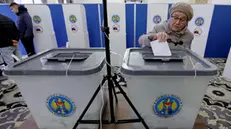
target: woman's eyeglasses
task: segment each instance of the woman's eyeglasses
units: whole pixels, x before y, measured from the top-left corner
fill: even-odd
[[[185,18],[179,18],[176,16],[171,16],[172,19],[176,21],[178,21],[178,20],[183,23],[187,21],[187,19]]]

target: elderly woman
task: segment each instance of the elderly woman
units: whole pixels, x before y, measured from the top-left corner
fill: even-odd
[[[189,21],[192,19],[193,15],[193,10],[191,6],[189,4],[180,2],[173,5],[170,9],[170,14],[171,16],[169,20],[159,25],[154,26],[153,30],[147,34],[140,36],[139,40],[139,44],[143,47],[150,47],[150,42],[155,40],[159,40],[159,42],[166,42],[166,40],[169,44],[170,49],[175,48],[191,48],[191,44],[194,37],[193,33],[188,30],[187,26]]]

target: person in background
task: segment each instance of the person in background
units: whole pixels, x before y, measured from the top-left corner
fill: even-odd
[[[13,3],[10,4],[10,8],[12,11],[13,12],[17,15],[17,26],[20,32],[20,38],[25,48],[28,55],[29,56],[31,56],[35,54],[33,39],[34,38],[33,29],[32,20],[27,10],[27,8],[26,8],[22,5],[18,5],[18,4],[13,2]]]
[[[13,54],[16,50],[19,43],[18,42],[20,37],[20,33],[15,24],[13,20],[5,16],[0,14],[0,55],[1,53],[0,60],[0,65],[7,65],[9,68],[14,62],[14,58],[12,56]]]
[[[169,44],[170,49],[175,48],[186,48],[191,49],[191,44],[194,37],[193,33],[188,30],[187,26],[189,21],[192,19],[193,15],[193,11],[192,7],[188,4],[186,3],[180,2],[173,5],[172,6],[169,11],[170,11],[170,19],[166,21],[165,20],[162,24],[154,26],[153,30],[147,34],[144,34],[139,37],[139,44],[143,47],[151,47],[150,42],[155,40],[159,40],[159,42],[166,42],[166,40]]]

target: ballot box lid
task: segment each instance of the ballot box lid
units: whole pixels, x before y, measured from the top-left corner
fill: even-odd
[[[52,49],[45,51],[33,56],[27,58],[19,62],[14,64],[13,67],[5,69],[3,74],[10,75],[88,75],[96,73],[101,71],[103,68],[105,64],[105,49],[93,49],[95,48],[88,49],[84,49],[64,48],[55,48],[57,49]]]
[[[171,49],[172,55],[173,56],[155,57],[150,48],[130,48],[132,49],[127,49],[124,56],[124,60],[121,68],[121,72],[124,74],[133,75],[144,75],[175,76],[213,76],[217,74],[217,66],[211,63],[190,50],[186,49]]]

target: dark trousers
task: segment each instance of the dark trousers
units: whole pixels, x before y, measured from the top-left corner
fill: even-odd
[[[37,54],[35,52],[33,40],[33,37],[25,37],[27,38],[23,38],[21,39],[22,43],[23,44],[28,56],[33,56],[31,55]]]

